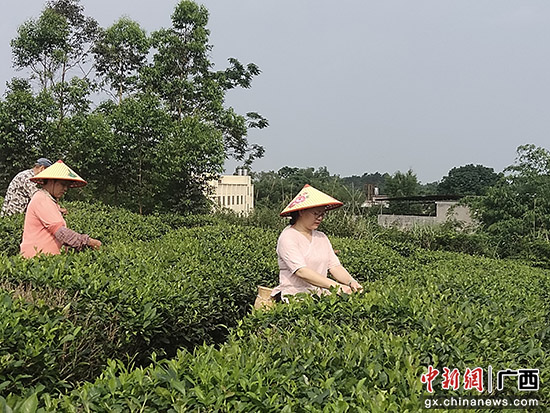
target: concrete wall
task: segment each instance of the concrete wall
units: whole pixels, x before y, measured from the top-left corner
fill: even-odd
[[[402,229],[410,229],[416,226],[427,226],[441,224],[450,220],[455,220],[463,223],[466,225],[470,225],[474,224],[468,207],[460,205],[455,201],[436,201],[436,216],[432,217],[428,216],[398,215],[378,215],[378,224],[385,227],[395,226]]]
[[[423,216],[401,215],[378,215],[378,224],[384,227],[390,227],[394,226],[403,229],[410,229],[416,226],[427,226],[434,225],[438,224],[436,217]]]
[[[227,175],[223,175],[217,180],[209,182],[210,186],[213,188],[213,192],[210,196],[211,200],[220,207],[227,208],[239,213],[247,215],[254,209],[254,186],[251,181],[251,177],[247,175],[243,176]]]
[[[455,220],[463,223],[467,225],[471,225],[474,223],[471,217],[470,209],[466,206],[460,205],[455,201],[437,201],[436,204],[436,217],[440,223],[442,223],[448,220]]]

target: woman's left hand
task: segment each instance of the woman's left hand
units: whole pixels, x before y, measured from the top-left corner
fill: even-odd
[[[363,287],[355,280],[353,280],[349,285],[353,292],[362,291],[363,291]]]
[[[344,285],[340,285],[338,288],[338,294],[342,293],[342,292],[349,295],[353,293],[353,291],[350,286]]]

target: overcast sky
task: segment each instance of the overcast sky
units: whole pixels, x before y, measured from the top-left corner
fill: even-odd
[[[472,163],[493,167],[497,172],[514,162],[517,146],[528,143],[549,148],[550,128],[550,2],[546,0],[336,0],[205,0],[200,3],[209,8],[212,52],[215,69],[224,69],[230,56],[244,63],[255,62],[263,72],[254,81],[251,89],[230,92],[226,102],[240,113],[257,111],[269,119],[270,128],[250,133],[249,140],[265,146],[266,156],[253,165],[254,170],[277,170],[284,166],[313,167],[326,166],[330,172],[344,176],[412,169],[423,183],[440,180],[451,168]],[[176,0],[81,0],[86,15],[93,17],[105,28],[124,15],[137,21],[149,32],[169,25]],[[15,37],[17,28],[25,20],[38,17],[46,2],[37,0],[3,1],[0,17],[0,91],[4,94],[6,81],[18,74],[12,70],[10,40]],[[234,164],[228,164],[228,172],[233,172]]]

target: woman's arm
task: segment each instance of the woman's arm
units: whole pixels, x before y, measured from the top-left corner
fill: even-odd
[[[56,231],[55,236],[57,240],[63,244],[74,248],[80,251],[86,246],[89,246],[94,249],[99,249],[101,242],[88,236],[87,234],[80,234],[66,227],[61,227]]]
[[[296,275],[311,284],[323,288],[328,289],[332,287],[337,287],[344,292],[348,294],[352,292],[350,287],[346,285],[343,285],[329,278],[323,276],[319,274],[315,271],[307,267],[302,267],[295,272]]]
[[[337,280],[341,283],[351,288],[353,291],[362,290],[363,288],[349,273],[342,265],[338,265],[329,269],[330,274]]]

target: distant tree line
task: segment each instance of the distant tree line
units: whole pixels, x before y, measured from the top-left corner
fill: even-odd
[[[546,267],[550,264],[550,153],[547,149],[530,144],[518,146],[516,162],[499,174],[489,167],[471,164],[453,168],[438,182],[421,185],[413,171],[389,173],[366,173],[361,176],[341,177],[331,174],[325,166],[318,169],[285,167],[276,171],[253,173],[257,205],[280,210],[286,205],[304,184],[308,183],[344,202],[353,213],[360,214],[365,210],[359,207],[365,200],[364,185],[371,184],[378,186],[381,194],[391,197],[411,197],[419,195],[460,195],[464,197],[462,201],[470,206],[479,226],[475,231],[488,237],[501,256],[512,257],[516,256],[527,257],[532,261],[543,260]],[[418,203],[390,203],[389,213],[426,214],[427,210]]]
[[[354,203],[353,209],[365,201],[367,184],[377,187],[379,195],[385,195],[392,198],[442,194],[451,195],[483,195],[488,189],[496,183],[500,175],[494,172],[492,168],[471,164],[451,169],[440,182],[421,184],[416,175],[411,169],[406,172],[397,171],[393,174],[376,172],[372,173],[365,173],[361,176],[342,177],[330,173],[326,167],[314,168],[301,168],[285,166],[278,171],[261,172],[253,173],[254,179],[257,204],[264,206],[277,207],[289,202],[296,194],[303,185],[307,183],[328,192],[340,200]],[[421,204],[404,201],[391,202],[389,213],[422,214],[428,213]]]
[[[14,67],[27,76],[11,79],[0,105],[0,190],[4,192],[10,180],[18,171],[28,168],[37,157],[45,156],[53,160],[62,159],[90,182],[78,196],[97,199],[141,212],[160,210],[188,211],[206,206],[204,191],[206,181],[222,171],[225,158],[233,157],[247,166],[265,153],[262,146],[248,142],[247,133],[250,128],[265,128],[269,122],[255,111],[240,115],[224,104],[226,91],[236,88],[249,88],[260,70],[254,63],[244,64],[231,57],[227,69],[215,71],[211,62],[207,10],[193,1],[183,0],[177,3],[171,17],[172,25],[147,34],[139,23],[123,17],[107,28],[100,27],[95,19],[86,15],[78,0],[50,0],[39,17],[24,22],[11,42]]]
[[[252,174],[255,187],[255,200],[257,206],[278,209],[283,209],[294,197],[305,184],[309,184],[318,189],[325,192],[342,201],[346,204],[346,209],[350,208],[359,214],[358,208],[365,198],[362,188],[356,188],[344,184],[343,180],[337,175],[330,174],[326,167],[314,168],[304,168],[290,167],[286,166],[276,172],[272,171],[264,172],[256,172]]]
[[[530,259],[534,258],[544,261],[545,265],[550,266],[550,153],[547,149],[530,144],[518,147],[516,160],[511,166],[507,167],[494,185],[488,188],[484,196],[471,198],[469,202],[484,231],[497,241],[500,250],[503,256],[514,256],[527,255]]]

